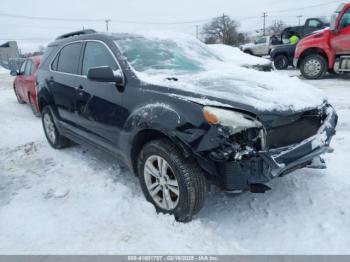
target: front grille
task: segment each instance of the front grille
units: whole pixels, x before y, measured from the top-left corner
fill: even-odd
[[[314,112],[308,112],[301,115],[289,123],[271,128],[267,130],[267,135],[266,140],[268,149],[273,149],[287,146],[299,143],[308,138],[316,134],[320,127],[322,123],[322,119],[321,115]]]

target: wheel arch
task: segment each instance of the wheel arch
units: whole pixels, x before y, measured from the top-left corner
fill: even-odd
[[[38,103],[39,111],[42,112],[43,108],[48,105],[49,105],[48,101],[43,97],[41,97],[38,99]]]
[[[276,59],[277,57],[281,55],[286,56],[289,61],[288,56],[288,55],[287,51],[280,51],[282,52],[273,53],[272,55],[272,59]]]
[[[302,62],[307,56],[312,55],[320,55],[326,59],[327,64],[327,68],[328,68],[329,60],[327,53],[322,49],[318,47],[312,47],[307,49],[301,54],[299,59],[298,62],[297,67],[299,68]]]
[[[148,142],[159,139],[166,139],[173,143],[185,156],[185,157],[189,157],[190,156],[190,152],[189,151],[180,140],[162,131],[155,129],[147,128],[149,129],[145,129],[141,130],[133,137],[130,152],[130,157],[131,165],[135,175],[138,175],[137,167],[137,163],[138,157],[142,149]]]

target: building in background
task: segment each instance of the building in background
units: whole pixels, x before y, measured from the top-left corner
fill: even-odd
[[[18,67],[17,63],[13,64],[19,57],[20,56],[18,46],[16,41],[10,41],[0,45],[0,65],[5,68],[10,69],[15,68],[13,67],[18,68]]]

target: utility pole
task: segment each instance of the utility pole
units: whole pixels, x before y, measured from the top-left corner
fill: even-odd
[[[199,25],[196,25],[196,38],[199,39]]]
[[[268,16],[266,12],[264,12],[262,18],[263,16],[263,36],[267,35],[266,34],[266,20],[267,16]]]
[[[297,17],[298,19],[298,23],[300,27],[301,24],[301,18],[304,16],[302,15],[298,15]]]
[[[109,24],[111,21],[111,19],[107,19],[105,20],[106,26],[106,31],[109,32]]]

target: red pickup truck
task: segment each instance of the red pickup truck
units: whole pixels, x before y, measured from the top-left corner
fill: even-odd
[[[307,36],[298,43],[294,57],[294,66],[301,69],[300,70],[303,76],[307,79],[318,79],[323,77],[326,72],[332,72],[340,74],[345,73],[350,73],[350,3],[345,4],[341,4],[332,17],[330,28],[328,28],[315,32],[311,35]]]

